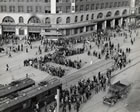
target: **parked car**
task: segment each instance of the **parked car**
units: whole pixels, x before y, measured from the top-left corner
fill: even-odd
[[[110,95],[112,96],[107,96],[103,98],[103,103],[108,105],[111,106],[115,105],[117,103],[118,99],[118,97],[114,95],[115,96]]]

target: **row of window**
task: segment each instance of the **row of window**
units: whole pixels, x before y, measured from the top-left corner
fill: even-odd
[[[76,7],[72,6],[73,7],[69,6],[57,6],[56,9],[56,13],[70,13],[72,8],[72,11],[78,12],[82,11],[95,10],[109,8],[122,7],[127,6],[129,5],[128,1],[123,1],[121,2],[116,2],[112,3],[114,2],[100,3],[93,4],[79,5],[74,6]],[[21,6],[23,5],[19,6],[9,6],[9,7],[5,5],[1,5],[3,6],[0,6],[0,12],[25,12],[30,13],[34,12],[39,13],[51,13],[50,8],[50,6],[44,6],[46,7],[38,6]]]
[[[83,33],[84,31],[84,27],[79,27],[81,28],[68,29],[66,29],[66,36],[68,36],[72,34],[76,34]],[[91,31],[93,31],[95,28],[95,26],[93,25],[89,26],[86,26],[86,31],[85,29],[86,32]],[[73,33],[72,32],[73,29]]]
[[[34,16],[32,17],[28,20],[28,23],[41,23],[40,19]],[[8,16],[4,18],[3,21],[3,22],[8,23],[15,23],[14,19],[12,17]],[[77,17],[79,16],[75,16],[74,21],[76,24],[78,21],[78,19],[80,19],[80,21],[84,21],[84,15],[81,15],[80,18]],[[94,18],[94,14],[91,14],[91,18],[89,18],[89,14],[87,14],[85,18],[86,21],[91,20],[95,19]],[[50,18],[48,17],[46,17],[45,20],[45,24],[50,24],[51,22]],[[61,24],[62,20],[61,16],[60,18],[59,16],[56,20],[57,25],[58,24]],[[103,18],[103,13],[99,13],[97,16],[97,19],[99,19]],[[67,17],[66,20],[66,24],[71,23],[71,17]],[[110,10],[106,15],[106,17],[111,17],[112,16],[112,12]],[[24,23],[24,21],[23,17],[19,17],[19,23]],[[120,15],[120,11],[118,10],[117,10],[114,15],[115,16],[119,16]],[[125,9],[122,13],[122,15],[126,15],[127,14],[127,10]]]
[[[27,1],[23,0],[0,0],[0,2],[34,2],[34,0],[25,0]],[[39,2],[43,0],[35,0],[35,2]]]
[[[113,2],[99,3],[93,4],[79,5],[80,6],[76,5],[75,7],[75,11],[77,12],[82,11],[95,10],[108,8],[112,8],[121,7],[128,6],[129,5],[128,1],[124,1],[120,2]]]
[[[42,0],[0,0],[0,2],[42,2]],[[46,1],[51,1],[49,0],[43,0]]]
[[[7,6],[0,6],[0,12],[25,12],[25,8],[27,13],[35,12],[40,13],[42,13],[42,7],[40,6],[35,6],[35,11],[33,6],[27,6],[26,8],[24,6],[9,6],[7,9]],[[50,7],[46,6],[45,8],[44,6],[44,12],[46,13],[50,13]]]
[[[2,22],[7,23],[15,23],[14,19],[12,17],[8,16],[6,16],[3,20]],[[32,17],[28,20],[28,23],[41,23],[40,19],[34,16]],[[24,23],[24,19],[21,15],[19,18],[19,23]],[[48,16],[45,20],[46,25],[47,24],[50,24],[50,18]]]
[[[111,8],[124,7],[129,5],[128,1],[123,1],[121,2],[113,2],[115,3],[111,2],[101,3],[91,4],[81,5],[77,5],[74,7],[75,6],[69,7],[71,6],[66,6],[65,13],[68,13],[72,11],[70,10],[77,12],[84,11],[95,10],[104,9]],[[56,13],[63,13],[63,6],[57,6],[56,9]]]
[[[0,0],[0,2],[43,2],[48,3],[52,0]],[[70,2],[70,0],[56,0],[57,3],[68,2]]]

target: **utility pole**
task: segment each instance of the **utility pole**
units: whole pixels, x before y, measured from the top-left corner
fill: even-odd
[[[57,89],[57,95],[55,97],[57,103],[56,112],[59,112],[60,104],[60,91],[61,90]]]

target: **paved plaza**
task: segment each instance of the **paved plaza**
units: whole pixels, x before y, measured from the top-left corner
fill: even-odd
[[[135,41],[133,45],[132,46],[129,38],[125,40],[124,41],[124,37],[118,36],[116,38],[112,38],[113,43],[117,44],[120,43],[121,48],[125,50],[127,47],[131,47],[131,52],[128,56],[128,58],[132,61],[126,67],[120,70],[113,72],[112,83],[117,81],[120,80],[126,80],[132,83],[132,87],[130,92],[127,98],[126,99],[119,102],[114,106],[112,107],[102,104],[103,98],[107,93],[107,91],[105,92],[99,92],[99,94],[92,94],[91,98],[88,101],[81,105],[80,110],[80,112],[136,112],[140,111],[140,96],[139,98],[140,89],[139,91],[140,85],[140,55],[140,36],[138,36],[134,32],[132,37],[135,37]],[[34,68],[30,66],[24,67],[23,62],[25,59],[37,57],[44,55],[48,53],[42,53],[41,55],[37,54],[36,54],[38,47],[40,44],[40,42],[34,42],[33,45],[33,49],[29,49],[29,51],[27,54],[25,51],[16,53],[12,53],[12,57],[10,57],[4,53],[0,53],[0,84],[6,84],[10,83],[10,82],[18,79],[22,79],[26,77],[26,74],[28,74],[30,78],[34,79],[37,83],[43,80],[49,79],[53,77],[47,73]],[[100,60],[95,57],[91,56],[88,56],[86,51],[86,53],[79,55],[68,57],[71,59],[78,59],[78,60],[82,59],[84,63],[83,67],[79,70],[75,69],[70,69],[70,71],[61,79],[63,82],[63,88],[68,88],[70,85],[75,84],[81,79],[83,79],[92,78],[93,76],[98,74],[98,72],[102,72],[106,71],[106,69],[111,67],[112,63],[113,63],[112,60],[106,60],[102,59]],[[92,47],[92,51],[94,49],[98,50],[98,48],[93,44],[95,43],[91,43]],[[9,66],[9,69],[10,70],[6,71],[6,64],[10,65]],[[140,29],[137,29],[137,32],[140,33]],[[72,110],[72,112],[76,112],[76,110]],[[43,110],[42,108],[42,112],[46,112]],[[6,48],[8,45],[4,47]],[[82,45],[77,45],[80,46]]]

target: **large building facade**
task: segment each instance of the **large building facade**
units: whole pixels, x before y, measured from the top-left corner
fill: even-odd
[[[98,29],[104,29],[117,26],[127,25],[129,22],[129,18],[131,10],[130,6],[132,0],[78,0],[0,0],[0,33],[1,35],[10,34],[14,34],[20,36],[20,37],[33,35],[34,36],[40,36],[38,35],[49,37],[72,37],[84,35],[90,35],[95,31]]]

